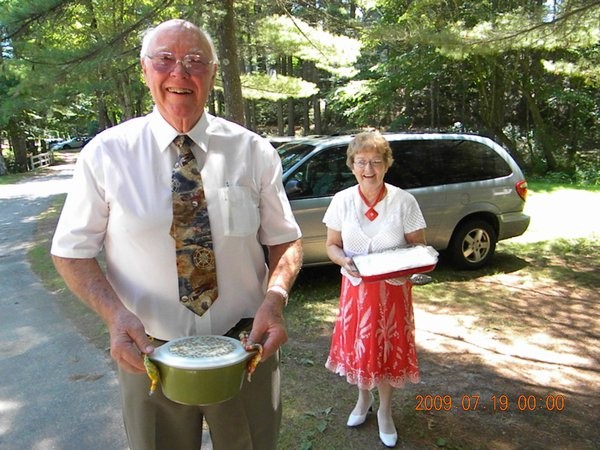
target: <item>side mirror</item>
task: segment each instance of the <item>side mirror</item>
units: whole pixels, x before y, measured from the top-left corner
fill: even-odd
[[[295,179],[290,179],[292,180],[287,181],[285,185],[285,190],[286,194],[289,198],[296,197],[304,193],[304,191],[303,182],[299,180]]]
[[[412,284],[415,285],[425,285],[430,283],[434,280],[433,279],[432,277],[423,273],[418,273],[411,275],[409,278]]]

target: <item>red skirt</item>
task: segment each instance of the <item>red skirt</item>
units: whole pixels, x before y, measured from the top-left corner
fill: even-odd
[[[329,356],[326,362],[326,368],[346,378],[349,384],[357,385],[360,389],[371,390],[382,382],[386,382],[396,388],[404,387],[407,381],[418,383],[420,379],[415,343],[414,318],[412,303],[412,284],[408,281],[401,285],[394,285],[383,282],[363,282],[354,287],[346,277],[342,275],[342,283],[338,316],[334,328]]]

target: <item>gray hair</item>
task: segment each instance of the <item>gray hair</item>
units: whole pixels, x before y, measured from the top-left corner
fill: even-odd
[[[348,146],[346,165],[352,170],[353,168],[355,155],[364,151],[373,150],[378,152],[383,159],[386,170],[392,165],[394,160],[391,148],[389,143],[382,134],[377,131],[370,131],[357,134],[350,142]]]
[[[204,30],[191,22],[180,19],[173,19],[162,23],[154,27],[151,27],[145,30],[142,34],[142,43],[140,53],[140,60],[147,56],[148,49],[156,33],[161,27],[163,25],[170,22],[179,22],[182,27],[196,31],[208,42],[211,53],[211,59],[213,63],[218,64],[218,58],[213,41],[209,34]]]

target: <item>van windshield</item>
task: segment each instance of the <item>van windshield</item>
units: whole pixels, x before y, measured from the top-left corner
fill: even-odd
[[[279,146],[277,150],[281,159],[284,174],[292,167],[299,161],[311,152],[315,147],[314,145],[303,143],[290,143]]]

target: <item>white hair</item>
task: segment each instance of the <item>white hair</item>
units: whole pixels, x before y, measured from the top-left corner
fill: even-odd
[[[196,31],[208,42],[210,49],[212,62],[216,64],[218,63],[218,59],[213,40],[207,32],[193,23],[180,19],[173,19],[162,23],[154,27],[149,28],[142,33],[142,44],[140,52],[140,60],[147,56],[150,45],[157,31],[159,31],[162,26],[168,23],[175,22],[179,22],[182,27]]]

